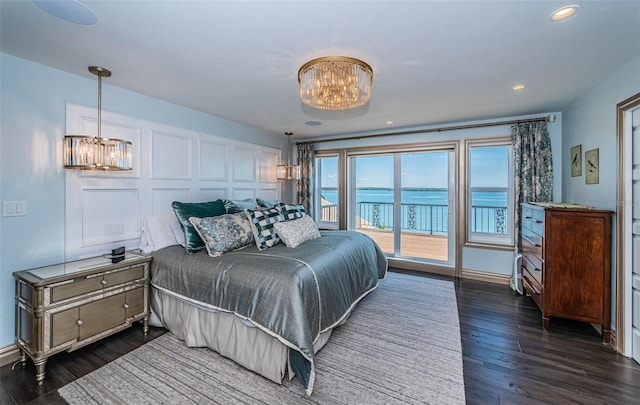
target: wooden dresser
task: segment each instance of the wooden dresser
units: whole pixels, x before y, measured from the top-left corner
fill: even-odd
[[[130,326],[134,321],[142,320],[144,334],[148,332],[149,302],[149,263],[152,258],[127,252],[124,259],[114,264],[111,259],[98,257],[16,272],[16,343],[21,350],[23,366],[28,355],[36,365],[36,380],[40,386],[45,378],[45,366],[49,357],[64,350],[72,351]]]
[[[550,207],[531,204],[522,204],[522,280],[525,291],[530,294],[542,312],[542,328],[548,331],[550,316],[560,317],[602,325],[603,344],[610,342],[611,303],[611,241],[612,211]]]

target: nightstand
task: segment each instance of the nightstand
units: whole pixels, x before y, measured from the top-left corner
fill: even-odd
[[[127,251],[124,259],[114,264],[110,258],[97,257],[21,271],[13,273],[16,283],[16,343],[21,350],[21,362],[25,364],[27,356],[32,359],[36,368],[36,380],[40,386],[45,379],[45,367],[48,357],[62,351],[72,351],[103,338],[128,327],[135,321],[142,320],[144,334],[148,332],[149,306],[149,264],[152,258]]]

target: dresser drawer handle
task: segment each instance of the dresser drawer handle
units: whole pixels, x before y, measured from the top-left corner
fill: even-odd
[[[106,285],[107,283],[107,281],[103,279],[101,282],[102,285]]]
[[[534,221],[539,224],[544,222],[541,220],[535,219]]]
[[[536,266],[527,256],[523,256],[524,259],[533,267],[535,271],[541,271],[541,269]]]
[[[126,303],[122,306],[126,309],[130,308],[128,307],[130,306]]]
[[[79,318],[76,322],[78,326],[81,326],[83,323],[84,322],[80,319]]]
[[[537,243],[525,235],[522,235],[523,239],[524,239],[536,247],[541,247],[541,245]]]

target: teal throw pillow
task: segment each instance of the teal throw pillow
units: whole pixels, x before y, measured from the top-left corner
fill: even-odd
[[[272,208],[278,206],[282,202],[278,200],[268,200],[260,198],[256,198],[257,203],[259,207],[268,208]]]
[[[177,217],[183,228],[185,235],[185,245],[187,252],[192,253],[205,249],[205,244],[193,226],[189,221],[190,217],[202,218],[218,216],[226,213],[224,202],[220,200],[208,202],[189,203],[174,201],[172,207]]]
[[[229,214],[241,212],[243,213],[245,209],[254,209],[258,207],[257,202],[255,198],[248,198],[243,200],[231,200],[227,199],[223,200],[227,213]]]

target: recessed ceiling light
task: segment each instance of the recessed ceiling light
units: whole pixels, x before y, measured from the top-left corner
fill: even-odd
[[[91,25],[97,23],[97,18],[93,10],[78,0],[32,0],[36,5],[45,11],[57,17],[69,22],[85,25]]]
[[[512,89],[514,91],[521,91],[527,88],[527,85],[523,84],[519,84],[512,86],[511,90]]]
[[[386,124],[388,125],[392,125],[395,123],[392,121],[386,121]]]
[[[318,121],[307,121],[306,123],[305,121],[305,125],[310,126],[320,126],[322,123]]]
[[[569,18],[579,11],[579,6],[575,5],[568,5],[570,6],[565,6],[558,9],[551,13],[548,19],[553,22],[563,20]]]

